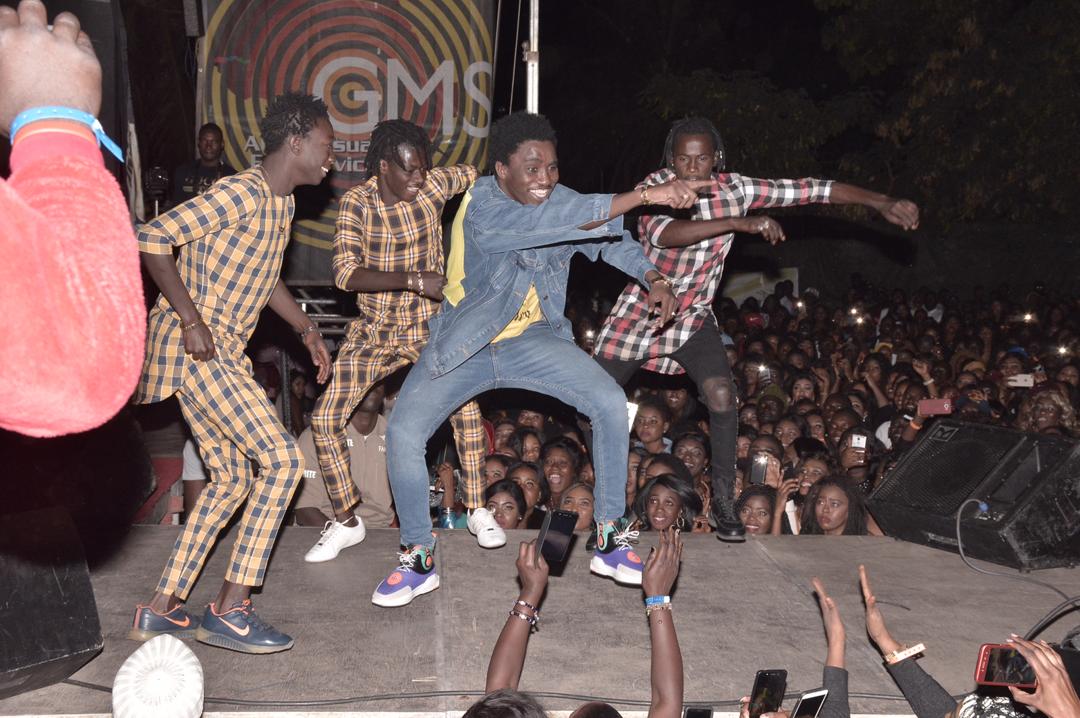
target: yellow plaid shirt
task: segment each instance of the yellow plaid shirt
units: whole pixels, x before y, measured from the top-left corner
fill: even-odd
[[[433,168],[415,200],[388,205],[381,200],[375,176],[350,190],[341,197],[334,242],[333,271],[337,287],[344,288],[352,273],[359,267],[381,271],[419,271],[444,272],[441,215],[446,202],[449,198],[466,190],[476,180],[476,169],[465,164],[456,166]],[[413,345],[427,340],[427,320],[438,311],[439,303],[410,292],[402,291],[362,292],[357,293],[358,318],[349,325],[348,339],[361,344],[387,346]]]
[[[208,192],[181,204],[137,229],[140,251],[152,254],[170,254],[179,245],[178,271],[201,316],[213,335],[218,360],[250,375],[250,363],[243,351],[278,281],[284,252],[289,239],[294,198],[274,195],[257,166],[217,182]],[[183,381],[186,362],[180,319],[163,295],[149,314],[146,356],[142,376],[134,398],[139,404],[163,400],[176,392]]]

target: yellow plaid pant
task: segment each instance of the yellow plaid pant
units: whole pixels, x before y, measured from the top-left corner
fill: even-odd
[[[350,473],[346,426],[352,414],[372,386],[401,368],[417,361],[422,344],[391,346],[375,346],[346,339],[339,348],[330,385],[317,401],[313,411],[311,426],[320,468],[334,511],[343,514],[361,500]],[[470,401],[451,415],[450,420],[464,476],[464,500],[468,508],[482,508],[484,487],[482,467],[486,452],[486,439],[479,407],[475,401]]]
[[[225,577],[226,581],[249,586],[261,586],[279,528],[303,472],[303,457],[293,437],[284,429],[266,395],[247,370],[216,358],[206,361],[189,361],[187,374],[177,396],[211,480],[197,502],[174,547],[173,552],[158,585],[158,591],[186,599],[220,533],[239,508],[245,505]]]

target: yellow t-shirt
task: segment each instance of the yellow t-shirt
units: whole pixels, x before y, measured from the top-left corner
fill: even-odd
[[[471,200],[471,192],[466,192],[451,227],[451,235],[450,248],[447,261],[447,283],[444,288],[444,295],[451,304],[455,306],[463,299],[465,294],[463,283],[465,277],[464,262],[464,248],[463,221],[467,207]],[[544,318],[535,286],[531,285],[518,311],[498,335],[493,339],[492,343],[519,336],[532,324]]]

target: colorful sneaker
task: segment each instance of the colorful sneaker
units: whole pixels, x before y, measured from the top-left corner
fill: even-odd
[[[614,522],[608,522],[598,527],[597,548],[590,564],[590,570],[599,575],[613,578],[618,583],[630,585],[641,585],[642,581],[643,560],[630,545],[638,539],[638,531],[627,528],[619,529]]]
[[[506,536],[502,528],[498,526],[492,513],[487,508],[478,508],[469,512],[467,524],[469,530],[477,539],[479,546],[488,549],[498,548],[506,545]]]
[[[198,618],[188,613],[182,605],[178,605],[166,613],[162,614],[156,612],[147,605],[137,605],[132,628],[128,634],[128,638],[132,640],[146,641],[156,636],[166,634],[181,638],[190,638],[194,636],[200,623]]]
[[[280,652],[292,648],[294,643],[291,637],[282,633],[260,619],[255,612],[250,599],[245,599],[218,615],[212,602],[208,605],[196,634],[196,639],[203,643],[244,653],[259,654]]]
[[[337,557],[342,549],[355,545],[363,541],[366,536],[366,529],[360,517],[356,515],[357,526],[349,526],[334,520],[326,523],[318,541],[304,556],[305,562],[314,563],[329,561]]]
[[[372,604],[385,607],[397,607],[407,605],[414,597],[433,591],[439,587],[440,583],[433,556],[434,547],[415,546],[410,550],[399,554],[400,566],[378,585],[372,596]]]

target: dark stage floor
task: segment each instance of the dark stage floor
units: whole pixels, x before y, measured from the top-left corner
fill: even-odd
[[[899,641],[928,645],[922,665],[954,694],[970,690],[977,645],[1025,631],[1060,600],[1045,588],[971,572],[955,555],[885,538],[777,537],[729,546],[710,536],[688,535],[682,573],[674,598],[674,614],[685,661],[686,701],[721,702],[747,694],[757,668],[785,667],[789,672],[789,694],[819,686],[826,645],[809,578],[819,575],[840,605],[848,630],[847,659],[852,693],[900,695],[864,634],[856,565],[866,563],[890,627]],[[513,531],[507,548],[484,552],[465,531],[443,532],[437,557],[443,587],[402,609],[377,608],[370,603],[371,590],[395,562],[397,531],[371,530],[366,541],[327,564],[306,565],[301,557],[318,536],[318,530],[292,527],[282,532],[264,593],[255,598],[259,613],[297,640],[293,650],[271,656],[248,656],[190,642],[205,671],[207,696],[260,701],[308,701],[392,693],[393,699],[319,707],[206,704],[210,712],[255,711],[297,715],[307,711],[338,711],[355,715],[455,715],[474,699],[456,692],[482,690],[489,654],[517,592],[514,564],[517,543],[533,534]],[[589,574],[587,556],[579,542],[562,577],[552,577],[539,634],[533,635],[521,688],[647,701],[649,694],[648,637],[640,592]],[[74,676],[79,680],[110,685],[120,664],[138,645],[125,639],[135,602],[149,598],[179,528],[135,527],[119,553],[92,575],[106,644],[103,652]],[[108,714],[109,695],[68,685],[58,685],[0,701],[0,715],[59,715]],[[227,551],[221,549],[210,561],[191,599],[192,605],[206,604],[219,587]],[[853,713],[910,714],[903,701],[852,698]],[[1036,574],[1071,595],[1080,594],[1080,572],[1058,568]],[[1080,617],[1065,617],[1042,637],[1059,639]],[[549,709],[562,712],[576,705],[567,700],[543,699]],[[407,693],[452,692],[436,698],[413,698]],[[644,708],[624,705],[628,716]]]

